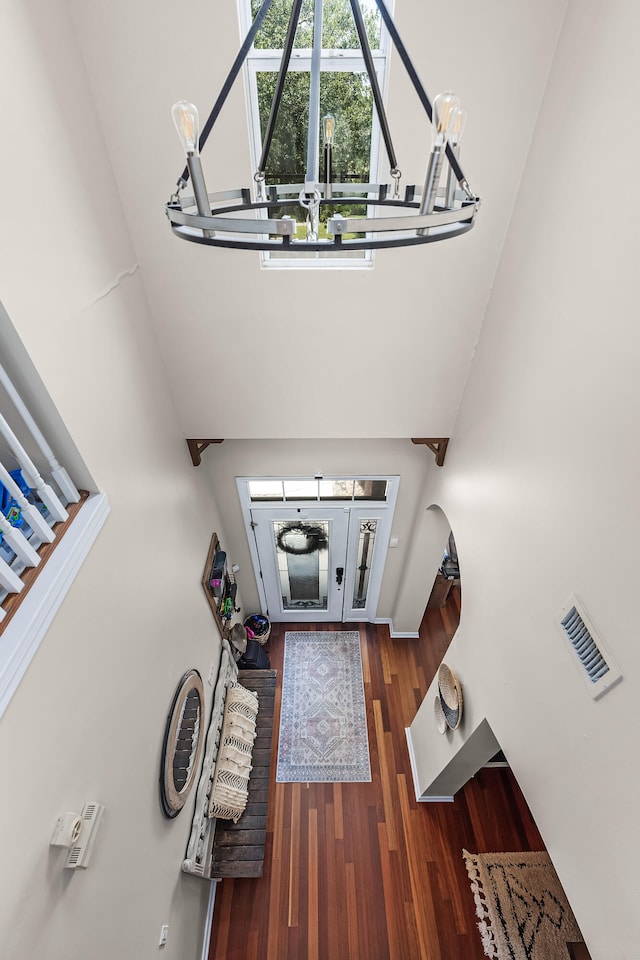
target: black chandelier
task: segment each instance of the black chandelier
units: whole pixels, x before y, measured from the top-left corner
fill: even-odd
[[[446,91],[430,102],[383,0],[374,1],[432,128],[432,145],[423,187],[408,185],[401,194],[399,169],[359,0],[349,0],[390,169],[391,184],[332,182],[331,156],[334,144],[335,121],[331,113],[320,119],[320,68],[322,44],[323,0],[314,0],[314,10],[305,181],[297,184],[267,184],[265,173],[303,1],[294,0],[257,170],[254,175],[255,198],[247,187],[208,194],[199,156],[262,25],[273,0],[263,0],[201,133],[197,108],[184,100],[174,105],[172,113],[188,162],[177,182],[177,188],[165,207],[173,232],[182,239],[213,246],[269,251],[331,253],[415,245],[443,240],[471,230],[481,201],[471,190],[459,163],[460,142],[466,117],[455,94]],[[306,236],[298,239],[294,214],[301,206],[306,214]],[[320,209],[330,205],[325,236],[319,236]],[[366,216],[346,216],[335,211],[337,205],[348,213],[366,207]],[[318,176],[321,148],[324,153],[324,178]],[[194,196],[181,195],[190,180]],[[447,173],[441,186],[444,163]]]

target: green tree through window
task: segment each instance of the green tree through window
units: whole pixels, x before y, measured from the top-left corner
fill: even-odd
[[[366,72],[349,0],[325,0],[323,14],[323,51],[320,82],[320,118],[329,113],[335,117],[335,126],[332,165],[332,180],[337,183],[367,182],[371,179],[373,100],[369,79]],[[314,7],[313,0],[304,0],[294,43],[293,69],[287,74],[265,173],[267,184],[299,184],[305,182],[311,55]],[[261,144],[270,113],[280,60],[272,54],[283,47],[294,0],[274,0],[258,34],[249,60],[253,65],[249,81],[255,85]],[[368,39],[380,70],[384,69],[385,59],[381,49],[380,15],[372,0],[363,0],[362,8]],[[341,207],[337,198],[335,203],[321,206],[321,226],[336,212],[354,216],[365,216],[366,201],[359,207]],[[295,205],[285,210],[301,223],[305,220],[305,210]],[[250,13],[253,18],[260,6],[260,0],[250,0]],[[321,148],[319,171],[320,181],[325,177],[323,152]],[[317,135],[322,143],[320,128]]]

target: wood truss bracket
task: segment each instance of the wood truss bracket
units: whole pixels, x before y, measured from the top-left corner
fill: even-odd
[[[437,466],[443,466],[447,449],[449,438],[411,438],[412,443],[417,444],[424,444],[434,453]]]
[[[193,465],[197,467],[201,462],[201,455],[208,446],[212,444],[218,444],[224,442],[223,439],[187,439],[186,441],[192,461]]]

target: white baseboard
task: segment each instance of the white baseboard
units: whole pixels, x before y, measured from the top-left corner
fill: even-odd
[[[424,796],[419,793],[418,788],[417,768],[415,758],[412,742],[410,728],[406,727],[405,730],[411,767],[416,801],[421,803],[434,802],[454,802],[454,796]]]
[[[373,622],[379,624],[387,624],[389,627],[390,636],[394,639],[399,638],[406,638],[415,639],[419,638],[419,631],[395,631],[393,627],[393,622],[391,618],[375,618]]]

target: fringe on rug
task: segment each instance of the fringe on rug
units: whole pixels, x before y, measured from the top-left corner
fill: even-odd
[[[463,856],[470,881],[476,907],[476,914],[479,920],[478,927],[482,940],[483,948],[485,955],[493,960],[498,957],[498,950],[493,931],[490,925],[490,917],[481,882],[477,859],[463,848]]]

